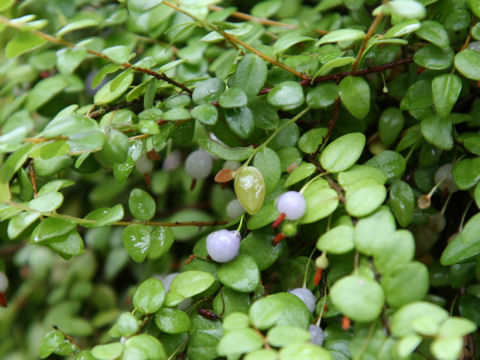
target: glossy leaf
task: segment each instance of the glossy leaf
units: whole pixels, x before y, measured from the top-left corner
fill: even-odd
[[[459,52],[455,55],[455,66],[458,71],[464,76],[469,79],[480,81],[480,53],[474,50],[466,49]]]
[[[212,274],[202,271],[187,271],[180,274],[176,277],[174,279],[170,285],[170,289],[166,298],[165,305],[171,307],[177,305],[185,299],[201,293],[209,288],[214,283],[215,279]]]
[[[406,183],[402,181],[397,181],[391,186],[389,194],[389,204],[392,210],[392,211],[400,225],[404,227],[408,225],[412,220],[415,207],[415,200],[413,191],[410,186]]]
[[[234,77],[234,85],[238,88],[243,89],[247,95],[249,99],[253,99],[256,96],[263,86],[267,77],[267,66],[264,60],[252,54],[246,54],[238,65]]]
[[[435,146],[445,150],[449,150],[452,149],[454,141],[452,135],[452,124],[450,118],[442,118],[437,115],[433,115],[421,121],[421,130],[423,135],[428,142]]]
[[[443,74],[445,75],[440,75],[434,78],[432,82],[432,92],[434,105],[437,112],[440,117],[444,117],[448,115],[451,111],[457,100],[460,94],[462,87],[462,83],[461,79],[457,75],[451,74]]]
[[[136,188],[131,191],[129,199],[129,208],[132,215],[138,219],[143,220],[150,220],[155,214],[156,209],[156,205],[154,199],[148,193],[143,190]]]
[[[367,115],[370,109],[370,88],[367,82],[362,77],[348,76],[339,83],[339,92],[342,102],[350,113],[355,117],[361,119]]]
[[[309,184],[303,192],[303,195],[306,201],[306,210],[305,214],[301,219],[301,223],[308,224],[329,216],[337,207],[339,203],[338,196],[335,190],[331,189],[326,181],[322,179],[319,179]]]
[[[218,279],[226,286],[234,290],[241,292],[251,292],[255,290],[259,283],[260,279],[260,272],[253,258],[248,255],[240,254],[236,258],[229,262],[221,265],[217,273]]]
[[[439,22],[431,20],[422,21],[420,29],[416,30],[416,35],[421,38],[428,41],[437,46],[441,48],[449,45],[449,38],[447,32],[443,26]]]
[[[234,187],[237,198],[248,213],[252,215],[259,211],[263,204],[265,193],[265,182],[262,173],[256,167],[248,166],[241,169],[235,177]]]
[[[267,99],[270,104],[283,110],[291,110],[296,108],[303,104],[305,100],[302,86],[296,82],[292,81],[286,81],[274,87],[268,94]]]
[[[155,313],[160,309],[163,304],[165,296],[164,287],[161,281],[155,278],[150,278],[141,283],[135,293],[133,297],[133,303],[134,307],[139,309],[146,314],[150,314]]]
[[[280,164],[280,160],[276,152],[266,146],[263,150],[257,152],[255,156],[253,164],[262,174],[263,178],[265,182],[265,191],[268,195],[275,187],[280,179],[281,171]]]
[[[459,189],[464,190],[470,189],[477,184],[480,180],[480,158],[475,158],[471,159],[463,159],[456,163],[453,167],[452,172],[455,183]]]
[[[344,135],[338,138],[328,145],[322,152],[319,159],[322,166],[327,171],[335,173],[346,170],[352,166],[359,158],[363,150],[366,140],[364,135],[360,133],[349,133],[351,134]]]

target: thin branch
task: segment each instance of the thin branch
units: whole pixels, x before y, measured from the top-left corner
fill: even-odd
[[[205,221],[189,221],[181,222],[177,221],[173,222],[162,222],[148,221],[144,222],[122,221],[116,221],[107,225],[120,226],[126,226],[134,224],[140,224],[150,226],[180,227],[185,226],[199,226],[197,227],[224,225],[228,223],[227,221],[213,221],[209,222]],[[42,212],[14,202],[8,201],[8,205],[15,207],[24,211],[35,212],[40,214],[45,217],[58,218],[68,220],[73,222],[80,226],[86,225],[90,226],[98,224],[99,222],[95,220],[86,219],[64,214],[60,214],[51,212]]]
[[[129,63],[118,63],[108,56],[104,54],[90,49],[86,49],[87,53],[103,59],[107,61],[118,65],[125,69],[132,69],[132,70],[150,75],[156,78],[156,79],[165,81],[190,94],[192,93],[192,90],[185,86],[184,84],[180,83],[164,74],[165,73],[159,73],[153,70],[146,68],[138,66],[133,65]],[[67,41],[63,39],[55,37],[37,30],[33,30],[32,33],[40,37],[49,42],[68,47],[73,48],[79,47],[78,45]],[[6,25],[17,29],[22,30],[22,24],[11,23],[10,19],[0,15],[0,22]]]
[[[373,35],[375,31],[383,17],[383,13],[381,11],[376,17],[369,29],[363,40],[361,47],[358,53],[355,61],[353,65],[351,70],[352,74],[355,72],[359,64],[361,59],[367,43],[369,40]]]
[[[259,18],[251,15],[236,11],[231,13],[231,16],[241,19],[254,22],[264,24],[262,25],[275,26],[282,27],[290,29],[296,29],[300,28],[298,25],[285,23],[264,18]],[[210,5],[208,9],[215,11],[221,11],[225,9],[221,7],[214,5]],[[326,34],[330,32],[323,30],[315,30],[316,33],[321,34]]]
[[[309,77],[291,68],[279,61],[269,56],[254,48],[250,45],[246,43],[234,36],[227,33],[221,29],[216,26],[196,17],[196,16],[168,1],[163,1],[163,5],[164,4],[188,16],[197,21],[205,27],[217,32],[220,34],[229,42],[230,42],[235,48],[237,44],[247,49],[268,62],[280,67],[285,70],[291,73],[300,78],[305,80],[309,79]]]

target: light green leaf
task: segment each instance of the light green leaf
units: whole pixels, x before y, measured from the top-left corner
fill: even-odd
[[[339,85],[339,92],[342,102],[350,113],[355,117],[361,119],[365,117],[368,113],[370,108],[370,88],[366,80],[361,77],[352,76],[348,76],[341,81]]]
[[[146,314],[151,314],[156,312],[162,307],[164,300],[165,296],[164,287],[162,283],[159,279],[155,278],[150,278],[141,283],[135,293],[133,297],[133,303],[134,307],[139,309]]]
[[[404,306],[395,312],[391,320],[391,330],[393,335],[397,337],[401,337],[416,333],[413,327],[414,321],[421,317],[429,318],[440,324],[447,319],[449,315],[447,311],[440,307],[431,303],[425,302],[415,302]]]
[[[355,321],[362,322],[370,322],[375,320],[381,313],[384,303],[384,293],[380,285],[375,281],[368,278],[357,275],[350,275],[339,280],[334,283],[330,290],[330,297],[335,307],[348,317]]]
[[[239,329],[230,331],[225,334],[222,338],[218,344],[217,349],[218,354],[221,356],[235,355],[252,352],[262,347],[263,345],[263,341],[259,334],[257,334],[253,329],[247,328],[245,329]]]
[[[317,46],[327,43],[344,42],[351,42],[363,39],[365,35],[363,31],[355,29],[340,29],[332,31],[325,35],[317,42]]]
[[[220,282],[232,289],[241,292],[251,292],[255,290],[259,284],[260,280],[260,272],[253,258],[245,254],[240,254],[234,259],[227,263],[222,264],[217,271],[217,275]]]
[[[39,47],[47,42],[46,40],[39,36],[29,32],[21,32],[11,39],[7,44],[5,50],[5,54],[10,58],[16,57],[22,54],[32,50]]]
[[[443,25],[436,21],[430,20],[422,21],[420,29],[416,30],[416,35],[421,38],[428,41],[437,46],[441,48],[449,46],[449,38],[447,32],[443,26]]]
[[[97,26],[99,23],[98,19],[97,19],[93,17],[92,18],[79,20],[72,22],[66,25],[59,30],[56,35],[59,37],[61,37],[66,34],[70,32],[82,29],[89,27]]]
[[[172,282],[166,298],[165,305],[171,307],[177,305],[185,299],[201,293],[209,288],[214,283],[215,279],[212,274],[202,271],[187,271],[178,275]]]
[[[459,52],[455,55],[455,66],[458,71],[464,76],[469,79],[480,81],[480,53],[477,51],[469,49],[466,49]]]
[[[251,156],[253,152],[253,147],[251,146],[247,147],[229,148],[222,144],[210,139],[206,139],[199,141],[199,145],[207,151],[213,155],[225,160],[238,161],[244,160]]]
[[[276,86],[267,94],[267,99],[270,104],[283,110],[291,110],[296,108],[303,104],[304,100],[305,100],[302,86],[294,81],[286,81]]]
[[[329,187],[327,182],[323,179],[318,179],[307,186],[303,192],[303,195],[306,201],[306,210],[305,215],[301,218],[301,223],[306,224],[317,221],[330,215],[337,208],[339,201],[337,192]]]
[[[334,173],[340,172],[346,170],[355,164],[355,163],[359,158],[365,145],[366,137],[361,133],[351,133],[342,136],[336,139],[325,148],[322,152],[319,159],[323,168],[328,171]]]
[[[351,226],[345,225],[341,225],[331,229],[322,235],[318,240],[317,244],[317,248],[322,251],[333,254],[341,254],[346,253],[350,251],[354,248],[354,228]]]

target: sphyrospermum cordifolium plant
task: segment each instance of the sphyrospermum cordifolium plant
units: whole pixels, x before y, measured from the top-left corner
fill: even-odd
[[[476,330],[480,322],[480,45],[480,0],[266,0],[257,2],[204,0],[34,1],[0,0],[0,38],[3,45],[0,67],[0,353],[2,359],[64,358],[83,360],[245,359],[252,360],[438,359],[445,360],[480,358],[480,339]]]

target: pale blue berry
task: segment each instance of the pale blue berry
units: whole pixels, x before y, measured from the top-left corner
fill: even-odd
[[[276,206],[278,211],[285,214],[285,218],[289,220],[296,220],[302,217],[306,210],[306,202],[302,194],[298,192],[294,191],[288,191],[279,196]]]
[[[238,217],[243,214],[245,210],[241,204],[237,199],[235,199],[230,201],[227,205],[226,209],[227,215],[230,219],[234,219]]]
[[[241,236],[238,231],[231,231],[223,229],[223,230],[216,231],[208,235],[206,242],[207,251],[209,255],[214,261],[223,263],[231,260],[237,256],[239,252]]]
[[[9,282],[7,277],[4,273],[0,271],[0,293],[4,293],[8,287]]]
[[[202,150],[197,150],[189,154],[185,162],[185,170],[189,176],[195,179],[201,179],[205,178],[210,174],[213,164],[213,160],[211,155],[207,151],[200,149]]]
[[[321,346],[323,342],[324,338],[324,333],[322,329],[318,326],[314,325],[309,325],[309,327],[308,329],[311,335],[311,342],[314,344]]]
[[[288,292],[296,296],[302,300],[305,304],[308,310],[313,313],[315,309],[316,305],[316,299],[312,292],[309,289],[305,288],[298,288],[290,290]]]

